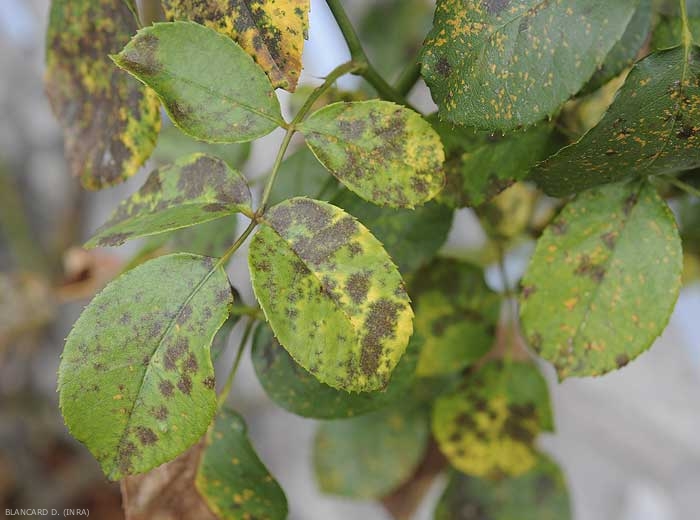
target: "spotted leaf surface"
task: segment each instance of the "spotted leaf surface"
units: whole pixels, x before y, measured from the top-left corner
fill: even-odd
[[[195,443],[206,431],[216,410],[213,369],[209,351],[212,339],[227,317],[232,300],[232,291],[223,269],[215,266],[214,259],[188,254],[176,254],[149,261],[123,274],[96,296],[77,321],[67,340],[59,369],[60,406],[66,423],[73,436],[85,444],[99,462],[105,474],[112,480],[147,471],[174,458]]]
[[[333,199],[333,204],[342,208],[359,219],[383,245],[402,273],[408,273],[414,271],[433,258],[446,240],[452,224],[453,211],[444,206],[432,201],[413,210],[405,209],[382,208],[367,202],[346,189]]]
[[[302,67],[301,58],[308,27],[309,0],[206,0],[202,1],[188,0],[163,0],[162,4],[167,19],[174,20],[189,19],[216,30],[233,39],[255,60],[268,75],[273,85],[294,92]]]
[[[518,180],[523,180],[536,163],[556,151],[556,140],[552,140],[552,128],[548,125],[542,124],[523,131],[517,131],[506,135],[460,127],[456,127],[450,123],[439,122],[436,116],[431,116],[430,121],[438,132],[445,147],[446,159],[445,166],[446,186],[438,197],[441,202],[454,208],[478,206],[491,199]]]
[[[622,367],[650,347],[653,341],[664,329],[678,296],[682,266],[681,244],[675,220],[667,205],[650,185],[635,183],[612,185],[584,192],[566,206],[541,237],[522,283],[521,316],[524,332],[529,343],[541,356],[554,364],[560,378],[600,375]]]
[[[495,328],[498,320],[500,305],[500,297],[488,288],[484,281],[482,270],[470,264],[453,259],[437,259],[413,275],[410,281],[409,291],[412,298],[415,312],[415,331],[424,339],[417,370],[419,376],[434,376],[458,372],[476,361],[489,351],[495,339]]]
[[[122,202],[115,212],[87,243],[86,247],[119,245],[131,238],[146,236],[191,226],[217,219],[239,212],[252,216],[252,198],[246,180],[239,172],[232,170],[222,160],[201,154],[195,154],[181,159],[172,165],[155,170],[138,192]]]
[[[687,48],[679,47],[655,53],[637,63],[602,120],[578,142],[563,149],[534,170],[534,180],[549,194],[559,196],[576,193],[594,186],[630,178],[669,173],[675,171],[700,167],[700,135],[700,120],[700,48],[692,46]]]
[[[455,468],[466,474],[480,477],[517,476],[529,471],[537,463],[537,455],[533,445],[536,437],[541,430],[551,430],[553,426],[547,384],[535,365],[529,363],[492,361],[466,377],[457,391],[438,398],[433,407],[432,430],[441,450]]]
[[[532,469],[520,476],[491,480],[468,476],[455,472],[451,476],[449,483],[437,506],[434,516],[435,520],[466,520],[487,518],[491,520],[570,520],[572,516],[571,505],[564,477],[559,467],[549,457],[538,453],[538,461]]]
[[[444,158],[443,146],[438,135],[418,113],[390,102],[374,100],[370,101],[331,104],[314,113],[298,127],[304,134],[308,145],[316,156],[344,185],[364,199],[381,206],[410,208],[422,204],[435,197],[444,186],[444,175],[442,169]]]
[[[404,406],[390,408],[352,419],[321,423],[315,437],[313,460],[319,487],[323,492],[347,497],[364,499],[379,498],[391,492],[411,476],[422,459],[427,446],[429,431],[427,414],[421,408],[408,408]]]
[[[335,389],[319,381],[310,373],[297,364],[286,351],[274,338],[269,328],[262,327],[257,330],[253,343],[252,358],[258,379],[269,397],[280,406],[297,415],[321,419],[348,418],[368,413],[405,398],[406,394],[413,385],[418,352],[420,348],[420,342],[413,336],[405,353],[396,367],[386,388],[375,392],[349,393]]]
[[[161,121],[157,97],[110,62],[109,54],[119,51],[136,30],[136,23],[133,15],[123,0],[52,0],[47,37],[46,70],[45,80],[46,90],[52,108],[65,132],[65,151],[70,170],[87,189],[99,189],[119,183],[135,173],[148,158],[154,148]]]
[[[115,63],[133,75],[156,92],[174,123],[188,135],[209,142],[245,142],[266,135],[283,123],[278,100],[268,79],[251,57],[233,41],[212,29],[190,22],[155,23],[140,31],[119,54],[113,57]]]
[[[342,210],[327,203],[304,198],[293,198],[269,209],[264,218],[262,227],[251,243],[249,261],[254,292],[277,338],[297,363],[329,386],[348,391],[372,391],[384,388],[406,348],[413,329],[413,314],[400,274],[381,244],[367,229]]]
[[[227,409],[222,409],[207,433],[195,479],[195,486],[210,509],[220,520],[283,520],[287,518],[287,501],[283,491],[260,460],[248,438],[245,422],[239,414]]]
[[[439,107],[441,118],[461,125],[493,130],[508,130],[533,124],[556,112],[563,103],[580,89],[602,63],[615,43],[623,36],[639,0],[620,0],[613,3],[602,0],[554,1],[532,0],[438,0],[433,27],[424,45],[422,54],[423,74]]]

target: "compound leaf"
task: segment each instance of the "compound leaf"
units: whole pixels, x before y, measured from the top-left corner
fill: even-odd
[[[133,175],[148,158],[154,148],[161,122],[158,100],[156,96],[111,63],[108,54],[119,51],[136,30],[136,22],[128,6],[121,0],[52,0],[47,34],[46,69],[45,81],[47,94],[52,108],[65,132],[65,151],[71,173],[80,178],[83,186],[89,189],[99,189],[119,183]]]
[[[602,63],[615,43],[621,38],[633,15],[639,0],[620,0],[613,3],[602,0],[579,0],[575,2],[532,0],[509,1],[505,0],[438,0],[433,28],[427,39],[422,53],[423,75],[439,108],[440,117],[457,124],[491,130],[511,130],[523,125],[531,125],[556,112],[563,103],[580,89]]]
[[[386,101],[372,100],[357,102],[340,102],[329,105],[312,114],[308,119],[299,125],[299,130],[305,135],[307,144],[322,164],[336,176],[340,182],[364,199],[381,206],[412,208],[434,198],[444,185],[444,175],[442,169],[444,158],[443,147],[439,137],[429,124],[416,112]]]
[[[667,205],[650,184],[628,183],[610,185],[582,193],[565,207],[540,238],[523,283],[521,302],[521,318],[525,335],[530,345],[543,357],[553,363],[560,377],[600,375],[623,366],[647,349],[665,327],[678,295],[681,282],[682,260],[681,242],[675,220]]]
[[[283,520],[287,518],[287,502],[284,492],[258,457],[248,438],[245,422],[239,414],[227,409],[221,409],[207,433],[195,479],[195,486],[205,502],[217,518],[224,520],[246,520],[252,518],[263,520]]]
[[[210,0],[195,2],[191,0],[163,0],[163,7],[167,20],[190,19],[220,32],[236,41],[261,67],[268,75],[274,87],[279,87],[294,92],[302,67],[301,58],[308,27],[309,0]]]
[[[250,245],[249,261],[254,291],[278,340],[299,364],[329,386],[348,391],[374,391],[385,387],[392,372],[405,350],[413,330],[413,314],[400,274],[381,244],[366,228],[340,209],[327,203],[304,198],[293,198],[269,209],[263,219],[263,226]]]
[[[323,492],[355,498],[369,499],[382,497],[392,491],[411,476],[422,459],[427,446],[429,431],[427,413],[421,408],[409,408],[405,406],[391,408],[355,418],[321,423],[315,437],[313,460],[319,486]]]
[[[74,437],[85,444],[99,462],[105,474],[112,480],[147,471],[174,458],[195,443],[207,430],[216,410],[213,367],[210,356],[210,345],[215,334],[227,318],[232,299],[232,291],[225,273],[214,259],[188,254],[175,254],[151,260],[123,274],[96,296],[77,321],[66,342],[59,370],[60,405],[65,421]]]
[[[700,138],[698,131],[700,124],[700,49],[693,45],[656,52],[635,65],[603,119],[577,142],[563,149],[533,170],[533,178],[549,195],[560,196],[576,193],[595,186],[628,178],[662,174],[700,167]]]
[[[432,431],[441,450],[453,466],[465,474],[490,478],[505,475],[519,476],[531,469],[538,462],[534,442],[540,430],[551,430],[553,426],[547,384],[535,365],[525,362],[504,363],[499,360],[490,362],[466,377],[455,392],[439,397],[434,404],[432,423]]]
[[[416,372],[421,377],[434,376],[458,372],[479,359],[489,351],[495,339],[495,328],[499,317],[500,297],[485,285],[482,271],[473,265],[453,259],[436,259],[415,274],[410,281],[409,292],[412,298],[415,314],[415,330],[424,340]]]
[[[434,517],[435,520],[467,520],[471,518],[487,518],[493,520],[570,520],[572,516],[571,505],[564,477],[558,465],[545,455],[538,453],[536,465],[525,474],[494,480],[483,479],[453,472],[448,485],[437,506]]]
[[[217,219],[239,212],[252,216],[252,197],[245,178],[237,171],[230,169],[226,163],[216,158],[197,153],[183,158],[173,164],[153,171],[139,191],[121,203],[117,210],[87,243],[86,247],[119,245],[132,238],[147,236],[187,227]]]
[[[267,134],[284,123],[280,114],[280,106],[272,86],[264,73],[246,52],[230,39],[213,30],[192,22],[161,23],[142,29],[114,59],[115,63],[155,90],[174,123],[186,133],[198,139],[211,142],[239,142],[250,141]]]

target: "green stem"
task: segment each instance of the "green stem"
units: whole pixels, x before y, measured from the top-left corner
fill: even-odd
[[[309,96],[295,117],[290,126],[298,125],[303,120],[313,107],[314,103],[342,76],[349,73],[355,72],[361,69],[362,65],[354,61],[350,61],[340,65],[331,71],[326,77],[323,84],[316,88]]]
[[[242,245],[258,224],[257,220],[252,220],[248,226],[244,231],[238,238],[225,252],[222,256],[217,262],[215,269],[226,264],[231,257]]]
[[[293,124],[288,127],[282,142],[264,190],[260,206],[256,213],[254,222],[257,222],[262,216],[266,210],[274,183],[283,160],[292,138],[296,130]]]
[[[123,0],[126,6],[132,14],[134,16],[137,26],[139,29],[143,27],[138,11],[138,7],[135,0]]]
[[[669,177],[671,176],[665,178],[669,183],[690,195],[696,197],[700,198],[700,189],[696,188],[691,185],[686,183],[675,177]]]
[[[411,91],[418,81],[420,77],[420,73],[421,69],[420,64],[416,61],[414,61],[403,70],[394,87],[397,92],[403,96],[406,96]]]
[[[252,319],[250,319],[247,324],[240,342],[239,346],[233,365],[225,383],[219,395],[217,405],[219,409],[224,405],[230,391],[243,355],[245,348],[256,321]]]
[[[687,10],[686,0],[680,0],[680,8],[682,28],[682,42],[684,47],[688,48],[692,45],[693,37],[690,31],[689,20]]]

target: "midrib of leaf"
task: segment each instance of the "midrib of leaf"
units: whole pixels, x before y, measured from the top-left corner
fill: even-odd
[[[253,25],[257,29],[258,34],[262,34],[261,27],[258,25],[257,20],[254,16],[251,8],[249,4],[249,0],[242,0],[241,3]],[[275,66],[275,71],[279,74],[284,78],[285,76],[284,71],[280,67],[277,62],[269,47],[262,37],[261,38],[264,44],[264,48],[271,62]]]

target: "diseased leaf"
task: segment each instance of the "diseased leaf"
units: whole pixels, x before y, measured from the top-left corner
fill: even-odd
[[[576,193],[595,186],[634,177],[656,175],[700,167],[700,137],[697,131],[700,126],[700,49],[694,45],[687,48],[679,47],[654,53],[636,64],[602,120],[576,143],[564,148],[533,170],[533,178],[549,195],[560,196]]]
[[[477,206],[489,200],[518,180],[523,180],[536,163],[556,151],[557,140],[552,138],[552,127],[544,124],[522,131],[518,131],[505,135],[454,126],[449,123],[441,123],[434,114],[429,119],[439,134],[445,147],[446,158],[445,165],[446,187],[438,196],[439,201],[453,208]]]
[[[381,208],[365,201],[346,189],[339,194],[331,202],[359,219],[383,245],[402,273],[412,272],[431,259],[445,242],[452,224],[453,211],[444,206],[432,201],[413,210],[405,209]]]
[[[301,57],[308,29],[309,0],[206,0],[202,1],[184,0],[163,0],[163,6],[167,20],[189,19],[216,30],[233,39],[255,60],[268,75],[274,87],[279,87],[294,92],[302,68]]]
[[[329,200],[325,198],[338,192],[338,183],[326,168],[321,164],[307,147],[302,147],[284,160],[281,165],[270,195],[270,206],[296,196],[304,196],[320,200]]]
[[[245,423],[241,416],[229,409],[221,409],[207,434],[195,479],[195,485],[205,502],[220,520],[246,520],[254,518],[261,520],[284,520],[287,516],[287,501],[283,491],[260,460],[248,438]]]
[[[151,260],[123,274],[96,296],[77,321],[66,342],[59,370],[60,407],[67,425],[74,437],[85,444],[99,462],[105,474],[112,480],[147,471],[177,456],[195,443],[204,434],[215,413],[214,373],[209,351],[212,339],[227,317],[232,300],[231,287],[224,271],[213,259],[189,254],[176,254]]]
[[[411,339],[406,351],[393,372],[386,389],[374,392],[354,394],[335,389],[319,381],[310,373],[296,363],[287,352],[273,337],[271,330],[267,327],[259,327],[253,341],[252,359],[258,379],[268,395],[276,404],[297,415],[321,419],[346,418],[362,415],[403,399],[413,384],[418,354],[421,343],[415,334]]]
[[[413,330],[413,315],[401,276],[379,241],[363,226],[339,208],[326,203],[304,198],[293,198],[269,209],[262,220],[263,226],[251,243],[249,257],[253,289],[278,340],[299,364],[329,386],[348,391],[371,391],[384,388],[405,350]]]
[[[89,189],[99,189],[119,183],[133,175],[148,158],[154,148],[161,121],[158,101],[155,95],[112,64],[108,54],[119,51],[136,30],[136,23],[133,15],[123,0],[52,0],[47,36],[46,69],[45,81],[47,94],[53,110],[65,132],[65,151],[71,173],[80,178],[83,186]]]
[[[507,1],[501,0],[438,0],[433,27],[422,50],[423,75],[440,110],[440,117],[457,124],[491,130],[511,130],[523,125],[531,125],[555,113],[562,104],[580,89],[602,63],[615,43],[621,38],[631,19],[639,0],[579,0],[575,2],[532,0]]]
[[[517,476],[529,471],[537,462],[537,454],[533,443],[541,430],[551,430],[553,426],[547,384],[535,365],[525,362],[514,362],[504,363],[500,360],[489,362],[476,371],[468,374],[456,392],[439,397],[435,402],[432,420],[432,431],[441,450],[452,465],[463,473],[479,477],[492,478],[508,475]]]
[[[448,486],[437,505],[434,520],[473,520],[485,518],[492,520],[570,520],[572,516],[571,506],[565,480],[559,467],[547,455],[537,454],[538,460],[533,468],[520,476],[491,480],[467,476],[453,471]]]
[[[443,163],[444,153],[440,138],[427,122],[416,112],[386,101],[373,100],[363,102],[335,103],[320,109],[299,125],[299,130],[304,134],[308,145],[316,156],[344,185],[364,199],[383,206],[412,208],[434,198],[444,185]]]
[[[566,206],[541,237],[522,283],[521,316],[524,334],[530,345],[544,358],[553,363],[560,377],[600,375],[622,367],[650,347],[653,341],[664,329],[679,293],[682,262],[681,244],[674,217],[666,204],[649,184],[631,183],[611,185],[584,192]]]
[[[482,270],[472,265],[455,259],[437,259],[419,271],[411,278],[409,288],[415,312],[415,331],[424,339],[417,370],[418,375],[425,377],[459,372],[479,359],[489,351],[495,339],[495,328],[498,320],[500,305],[500,297],[488,288],[484,281]]]
[[[156,234],[210,221],[239,212],[253,217],[251,194],[245,178],[238,172],[230,169],[222,160],[201,154],[194,154],[178,160],[175,164],[155,170],[138,192],[122,202],[115,212],[87,243],[86,247],[119,245],[129,239]]]
[[[326,493],[364,499],[379,498],[392,491],[410,477],[422,459],[427,447],[429,432],[427,413],[423,409],[404,406],[390,408],[356,418],[321,423],[315,438],[313,459],[318,483],[321,490]]]
[[[140,31],[119,54],[113,57],[115,63],[155,90],[175,125],[192,137],[209,142],[245,142],[264,136],[284,123],[280,113],[279,103],[270,82],[258,65],[235,42],[211,29],[192,22],[155,23]]]

